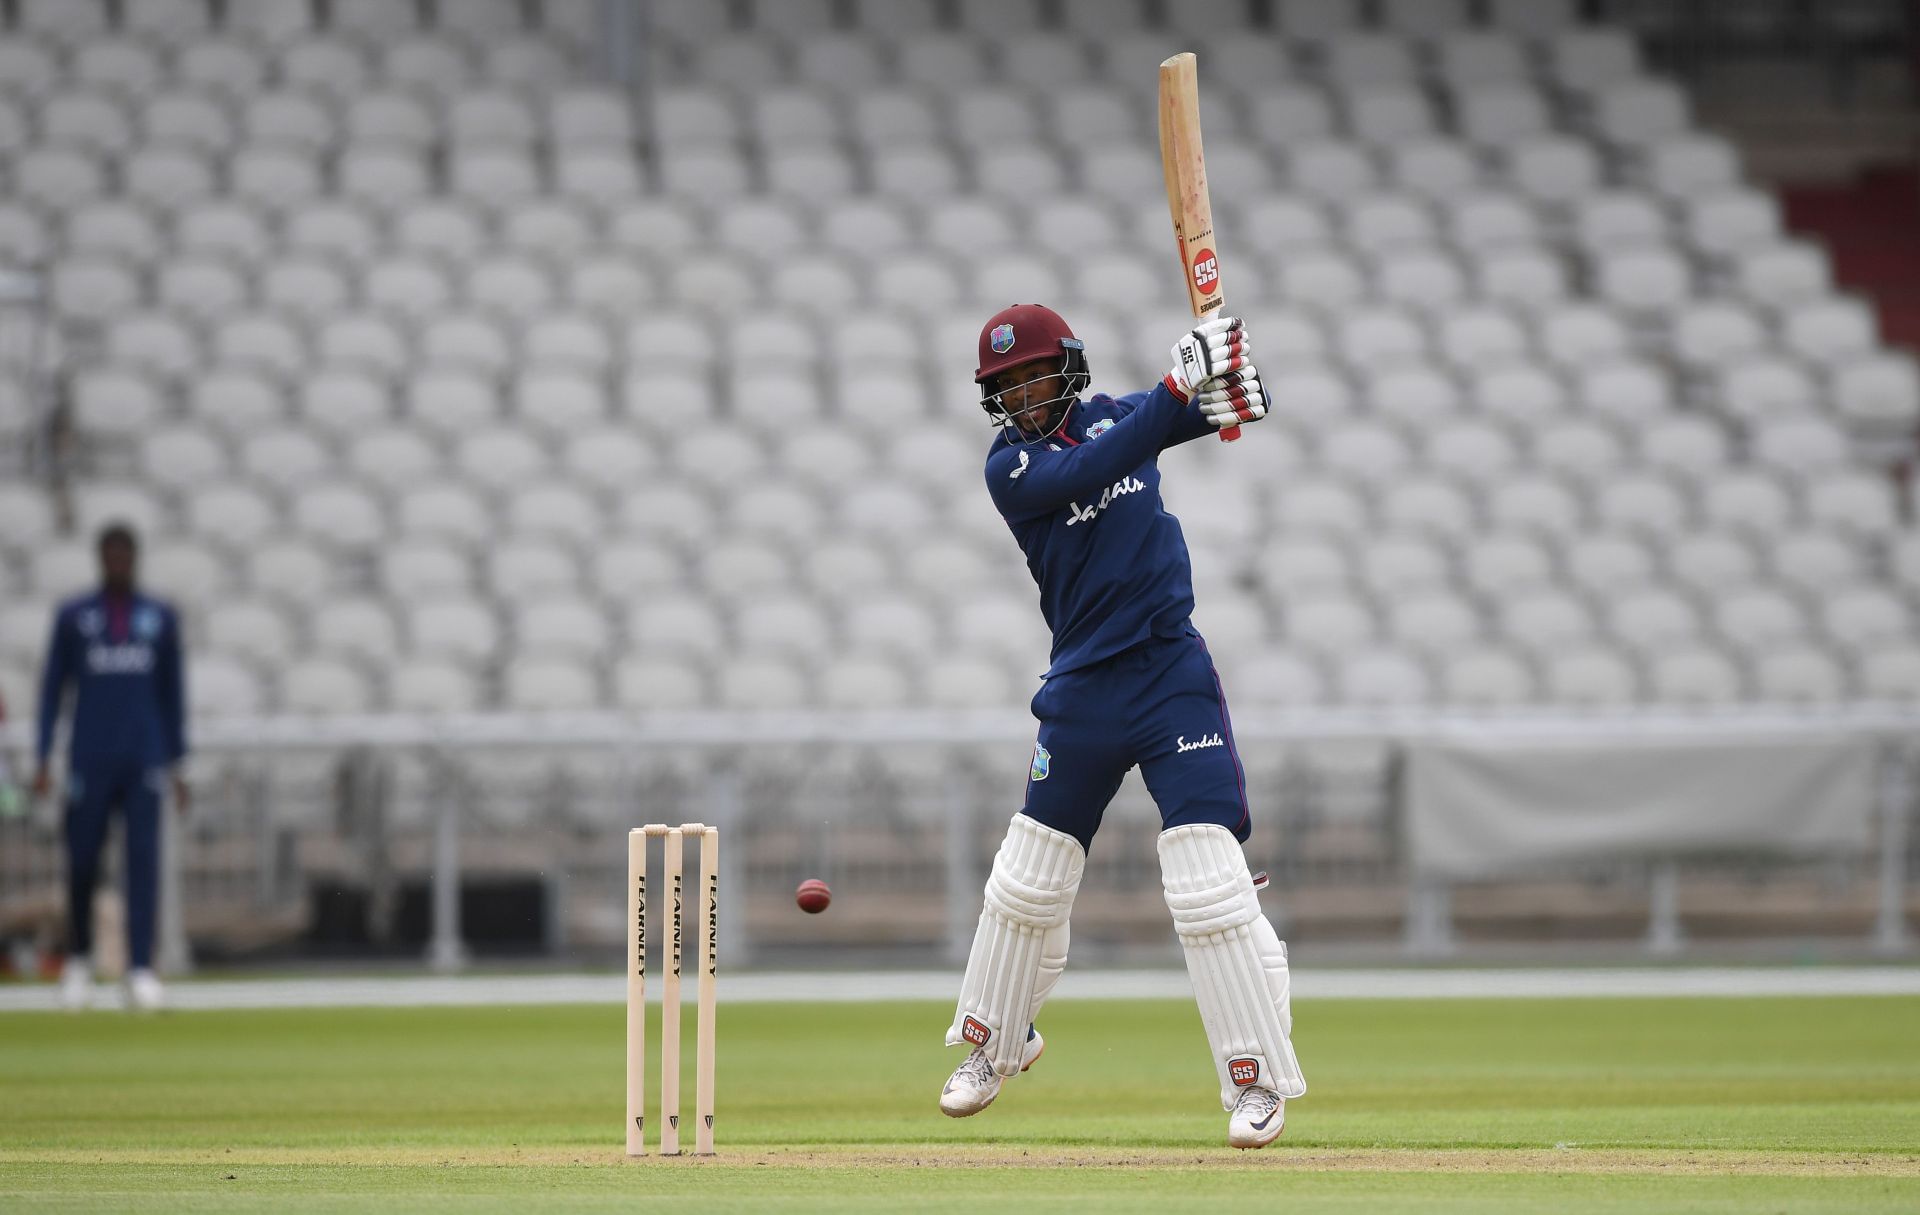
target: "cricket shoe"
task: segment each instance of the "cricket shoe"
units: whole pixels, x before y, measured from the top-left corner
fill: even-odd
[[[90,962],[85,958],[69,956],[65,961],[62,970],[60,993],[62,1007],[69,1012],[83,1011],[90,1006],[93,995],[93,984]]]
[[[1244,1149],[1264,1147],[1279,1137],[1284,1128],[1284,1100],[1274,1090],[1256,1086],[1242,1090],[1230,1119],[1228,1139],[1229,1146]]]
[[[151,969],[142,968],[129,971],[126,982],[129,1010],[140,1012],[152,1012],[161,1010],[165,1004],[165,995],[162,983]]]
[[[996,1099],[1004,1079],[994,1069],[983,1048],[975,1048],[954,1072],[943,1089],[940,1101],[941,1112],[956,1118],[968,1117],[986,1108]],[[1030,1025],[1021,1071],[1028,1070],[1038,1059],[1045,1049],[1044,1038]]]

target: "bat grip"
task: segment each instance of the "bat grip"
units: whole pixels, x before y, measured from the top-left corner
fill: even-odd
[[[1222,428],[1219,433],[1220,440],[1223,442],[1234,442],[1241,438],[1241,428],[1237,425],[1232,427]]]

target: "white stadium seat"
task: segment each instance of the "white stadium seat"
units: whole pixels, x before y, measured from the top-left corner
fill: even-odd
[[[1591,596],[1600,597],[1633,593],[1652,588],[1656,579],[1656,567],[1649,546],[1637,537],[1612,533],[1600,533],[1575,538],[1566,549],[1562,559],[1569,580],[1575,588]]]
[[[1586,708],[1615,708],[1632,704],[1638,697],[1638,679],[1632,665],[1621,655],[1605,647],[1592,645],[1576,645],[1565,649],[1556,648],[1539,656],[1543,674],[1543,699],[1559,705]]]
[[[735,656],[718,662],[717,697],[720,707],[747,712],[774,711],[790,711],[803,708],[813,700],[811,682],[799,664],[789,660],[763,656]]]
[[[6,604],[0,604],[0,655],[21,668],[44,662],[44,652],[51,633],[54,605],[57,601],[55,594],[50,593],[38,600],[22,600],[10,596]],[[16,700],[10,698],[8,703],[26,705],[36,703],[31,698]]]
[[[1741,183],[1741,169],[1737,152],[1729,142],[1715,135],[1689,133],[1664,139],[1647,149],[1647,177],[1656,191],[1675,202],[1738,187]]]
[[[441,482],[415,486],[399,496],[396,506],[398,529],[402,535],[420,539],[435,539],[476,546],[492,534],[492,517],[480,497],[463,483]]]
[[[1910,644],[1881,651],[1858,665],[1860,686],[1869,698],[1911,704],[1920,702],[1920,645]]]
[[[409,651],[417,658],[440,658],[473,666],[491,661],[500,648],[500,626],[492,611],[481,601],[461,595],[444,595],[413,601],[405,605]]]
[[[1714,648],[1703,646],[1666,653],[1652,660],[1649,665],[1650,699],[1661,704],[1719,706],[1736,702],[1743,694],[1743,682],[1739,670],[1727,656]]]
[[[1811,363],[1829,365],[1869,354],[1878,341],[1875,315],[1865,302],[1856,299],[1838,298],[1805,302],[1786,311],[1780,323],[1786,349]]]
[[[1874,352],[1840,362],[1832,371],[1832,387],[1835,407],[1851,430],[1895,436],[1910,433],[1920,421],[1920,371],[1912,355],[1890,352]]]
[[[1323,657],[1331,658],[1370,642],[1378,633],[1373,613],[1363,600],[1338,592],[1320,592],[1290,597],[1283,605],[1275,627],[1276,639]]]
[[[316,653],[380,665],[392,662],[399,653],[398,630],[393,616],[384,604],[368,599],[357,598],[327,601],[316,605],[308,617],[310,639]]]
[[[1504,637],[1536,658],[1544,658],[1565,648],[1592,640],[1597,630],[1590,611],[1579,599],[1561,590],[1548,588],[1516,595],[1494,605]]]
[[[1358,579],[1377,600],[1394,600],[1404,595],[1449,588],[1451,573],[1445,549],[1428,537],[1407,533],[1383,532],[1368,542],[1358,554]]]
[[[1769,192],[1741,187],[1704,193],[1684,201],[1687,238],[1695,249],[1718,258],[1730,258],[1746,250],[1777,244],[1781,237],[1782,221],[1778,199]]]
[[[471,674],[454,664],[430,660],[409,660],[394,666],[388,677],[388,696],[391,708],[401,712],[429,714],[471,712],[478,708],[480,703],[479,690]]]
[[[664,656],[645,656],[623,659],[615,668],[613,674],[613,700],[620,708],[643,711],[664,711],[703,708],[711,704],[712,698],[708,679],[699,666],[685,660]]]
[[[727,648],[728,638],[721,612],[708,600],[691,592],[674,595],[665,594],[643,598],[635,602],[627,619],[626,636],[637,650],[654,654],[697,655],[703,657],[717,656]]]
[[[594,587],[607,602],[626,601],[664,591],[683,589],[689,582],[689,570],[676,549],[662,543],[625,540],[597,547],[591,555],[591,580]]]
[[[738,604],[733,617],[733,631],[740,651],[760,655],[779,655],[798,661],[807,661],[835,650],[835,636],[826,612],[803,595],[770,591],[747,596]]]
[[[1817,604],[1822,630],[1828,638],[1846,653],[1868,659],[1876,652],[1915,641],[1914,619],[1908,603],[1893,591],[1881,586],[1856,583],[1852,585],[1840,584],[1822,589]]]
[[[378,558],[378,584],[389,596],[401,601],[471,590],[474,584],[472,564],[466,555],[455,548],[433,540],[401,539],[383,547]]]
[[[1733,270],[1736,286],[1756,305],[1779,309],[1803,301],[1824,299],[1831,291],[1833,283],[1831,265],[1823,249],[1798,240],[1784,240],[1749,248],[1735,263]]]
[[[462,476],[481,486],[494,490],[509,490],[547,473],[549,466],[548,454],[535,440],[516,428],[496,427],[471,434],[460,442],[454,454],[455,463]]]
[[[96,200],[79,206],[64,217],[65,252],[69,255],[89,255],[143,262],[153,261],[165,242],[154,214],[138,204],[120,200]]]
[[[260,679],[248,665],[217,654],[195,655],[187,685],[189,709],[194,716],[225,717],[249,717],[269,708],[267,692]]]
[[[393,272],[394,284],[381,289],[403,306],[418,299],[435,306],[444,301],[452,291],[445,266],[449,262],[465,263],[475,257],[488,239],[486,220],[475,208],[454,200],[417,201],[397,198],[391,223],[391,239],[396,251],[420,255],[412,258],[390,257],[381,260],[376,270],[390,265],[404,268]],[[432,281],[423,287],[414,281],[428,278]]]
[[[1379,707],[1409,707],[1428,702],[1432,697],[1431,680],[1422,664],[1411,656],[1388,649],[1367,649],[1348,654],[1339,663],[1337,678],[1340,700],[1349,705]]]
[[[165,411],[164,389],[154,383],[151,375],[141,371],[108,367],[76,374],[71,387],[72,415],[77,427],[84,433],[132,437],[158,421]]]
[[[1837,469],[1810,477],[1804,491],[1804,512],[1808,522],[1844,534],[1871,537],[1889,534],[1898,528],[1901,516],[1892,481],[1886,474],[1857,469]]]
[[[1468,600],[1450,591],[1435,588],[1395,598],[1388,604],[1386,634],[1399,645],[1432,661],[1438,661],[1480,640],[1483,630],[1480,615]]]
[[[345,552],[357,553],[372,550],[388,535],[385,512],[377,498],[357,485],[342,483],[321,483],[301,491],[292,498],[289,515],[295,530],[306,537]]]
[[[518,605],[572,592],[581,580],[578,565],[571,553],[543,542],[522,540],[495,544],[485,553],[486,584],[494,597],[506,603]]]
[[[335,440],[350,440],[379,430],[395,418],[394,403],[386,377],[365,368],[326,368],[301,383],[298,411],[301,423]],[[416,450],[408,453],[392,446],[405,440],[393,440],[386,449],[367,452],[375,467],[392,470],[394,476],[404,477],[424,466]],[[439,456],[434,451],[425,464],[436,464]]]
[[[374,706],[371,683],[363,672],[351,665],[321,658],[298,660],[283,670],[279,678],[281,704],[289,713],[344,714],[367,712]]]
[[[82,543],[70,542],[51,547],[40,548],[31,558],[27,582],[40,599],[56,601],[81,593],[98,583],[98,558]],[[50,613],[42,611],[33,631],[38,634],[33,640],[35,647],[43,647],[49,636]],[[44,651],[36,648],[35,653],[44,659]]]
[[[1532,702],[1536,697],[1535,681],[1527,665],[1511,652],[1492,646],[1479,646],[1452,652],[1442,657],[1439,672],[1441,703],[1464,708],[1505,708]]]
[[[162,488],[180,490],[219,480],[229,465],[228,453],[224,444],[214,435],[196,426],[176,425],[152,429],[141,440],[140,464],[142,473],[148,481]]]
[[[1722,532],[1704,531],[1677,538],[1667,550],[1667,564],[1670,575],[1677,583],[1699,595],[1710,596],[1726,590],[1747,587],[1757,579],[1760,568],[1750,541],[1737,531],[1730,529]],[[1759,521],[1756,528],[1765,529],[1767,525]],[[1709,523],[1721,522],[1710,518]]]
[[[1505,33],[1463,29],[1454,27],[1434,31],[1432,54],[1441,79],[1454,89],[1485,83],[1519,83],[1529,79],[1530,72],[1521,43]]]
[[[1455,94],[1455,114],[1460,132],[1478,146],[1489,149],[1501,149],[1515,142],[1541,137],[1551,129],[1552,121],[1547,102],[1538,89],[1522,81],[1496,81],[1465,88]]]
[[[1608,633],[1635,653],[1645,656],[1700,639],[1703,631],[1699,613],[1688,599],[1668,589],[1648,587],[1623,594],[1611,592],[1605,611]]]
[[[1766,420],[1752,429],[1749,436],[1749,448],[1754,464],[1801,477],[1842,467],[1849,462],[1848,438],[1835,422],[1819,415],[1803,414]]]
[[[251,547],[277,528],[280,522],[277,510],[260,492],[244,486],[229,484],[214,484],[191,491],[184,504],[185,522],[193,535],[240,549]]]
[[[1479,512],[1472,498],[1451,480],[1437,475],[1416,476],[1386,489],[1380,500],[1377,516],[1382,524],[1395,530],[1437,538],[1458,540],[1473,532],[1480,524]]]
[[[304,429],[287,427],[257,432],[247,438],[238,449],[238,465],[243,472],[260,484],[285,490],[298,488],[314,482],[333,472],[334,460],[329,448]]]
[[[1549,476],[1524,473],[1488,489],[1485,501],[1488,522],[1511,530],[1532,532],[1545,536],[1567,539],[1577,534],[1585,524],[1585,513],[1578,497],[1568,486]]]
[[[1545,134],[1507,145],[1505,149],[1509,176],[1523,194],[1541,205],[1566,204],[1590,194],[1601,181],[1601,170],[1597,155],[1589,144],[1564,135]]]
[[[590,663],[602,662],[609,654],[611,634],[606,618],[590,600],[555,594],[518,605],[513,614],[513,639],[516,653],[538,658],[560,658]]]
[[[1783,591],[1763,586],[1726,589],[1714,597],[1711,607],[1716,633],[1737,646],[1756,651],[1768,646],[1803,641],[1810,632],[1804,609],[1798,601]]]
[[[241,599],[223,601],[210,605],[204,616],[206,641],[214,652],[271,666],[278,666],[294,656],[292,630],[286,618],[278,609],[267,603]]]
[[[1316,658],[1297,650],[1277,649],[1226,659],[1230,664],[1223,675],[1223,681],[1231,683],[1234,702],[1265,707],[1306,708],[1325,704],[1329,698],[1328,678]]]
[[[1847,676],[1844,668],[1833,656],[1813,645],[1784,648],[1770,648],[1752,658],[1753,693],[1761,702],[1814,706],[1830,705],[1841,700],[1847,691]]]
[[[1528,535],[1511,533],[1492,533],[1468,539],[1457,552],[1462,580],[1490,603],[1516,594],[1550,587],[1557,583],[1554,565],[1546,547],[1537,539]]]
[[[946,709],[985,709],[1006,707],[1017,703],[1021,696],[1004,667],[998,664],[965,657],[944,657],[934,659],[925,665],[923,677],[927,702],[931,707]]]

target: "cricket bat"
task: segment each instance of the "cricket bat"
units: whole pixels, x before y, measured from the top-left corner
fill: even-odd
[[[1158,101],[1160,147],[1169,208],[1183,274],[1193,316],[1202,320],[1224,308],[1217,243],[1213,227],[1198,108],[1196,55],[1185,51],[1163,61],[1159,68]],[[1222,442],[1240,438],[1239,426],[1221,429]]]

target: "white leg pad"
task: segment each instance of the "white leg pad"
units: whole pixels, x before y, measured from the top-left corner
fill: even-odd
[[[1160,835],[1158,845],[1165,895],[1180,940],[1218,1072],[1223,1109],[1232,1110],[1242,1088],[1254,1085],[1270,1088],[1289,1099],[1305,1095],[1306,1085],[1290,1041],[1291,1019],[1286,949],[1261,911],[1243,851],[1231,832],[1215,824],[1171,828]]]
[[[1085,852],[1074,837],[1047,827],[1024,814],[1016,814],[994,861],[955,1016],[946,1036],[947,1045],[967,1044],[983,1048],[999,1075],[1014,1076],[1022,1066],[1028,1026],[1057,982],[1065,964],[1069,936],[1068,921],[1084,868]]]

